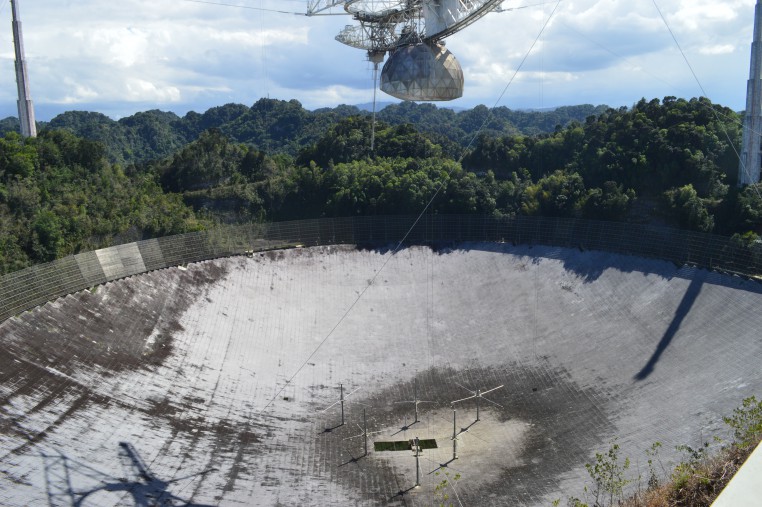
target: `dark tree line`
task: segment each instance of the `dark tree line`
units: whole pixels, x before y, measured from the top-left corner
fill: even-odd
[[[740,141],[740,115],[702,99],[685,100],[669,97],[663,100],[640,101],[631,108],[606,109],[537,135],[521,133],[509,121],[480,108],[458,114],[428,105],[401,104],[387,109],[394,119],[380,115],[375,128],[375,150],[370,150],[371,118],[347,106],[321,112],[319,121],[296,102],[260,101],[251,108],[229,105],[179,119],[171,113],[146,112],[119,121],[120,128],[94,113],[73,113],[62,116],[94,130],[85,138],[48,126],[37,139],[24,140],[10,133],[0,143],[0,272],[115,243],[211,227],[216,223],[356,215],[418,213],[429,204],[428,213],[482,213],[496,216],[539,215],[657,223],[734,236],[739,246],[761,249],[758,235],[762,230],[762,185],[736,190],[737,162],[731,144]],[[113,154],[129,145],[139,154],[129,164],[115,162]],[[487,126],[472,143],[461,138],[470,128],[471,138],[482,124]],[[423,125],[400,121],[406,114]],[[462,131],[450,129],[456,120]]]
[[[183,169],[186,159],[203,160],[197,155],[190,157],[185,151],[146,170],[157,172],[166,190],[185,192],[186,199],[199,209],[218,210],[229,220],[239,206],[240,218],[255,217],[275,219],[354,214],[415,212],[424,197],[441,187],[439,196],[432,204],[432,212],[475,212],[501,215],[532,214],[618,220],[653,221],[700,231],[730,234],[759,229],[756,189],[750,188],[739,193],[735,188],[736,164],[731,143],[740,137],[739,115],[728,109],[716,106],[703,99],[685,100],[669,97],[663,100],[641,101],[632,108],[610,109],[539,136],[481,134],[460,164],[454,163],[464,149],[440,134],[424,131],[411,123],[394,125],[381,120],[376,124],[375,150],[370,151],[371,121],[366,115],[350,116],[335,123],[319,140],[301,149],[296,156],[248,155],[256,164],[243,164],[241,156],[226,158],[241,167],[228,169],[225,181],[203,175],[224,163],[203,162],[193,169]],[[221,148],[230,141],[220,131],[192,146],[191,152],[211,143]],[[205,181],[185,186],[178,181],[187,170]],[[413,111],[440,114],[434,106],[420,106]]]
[[[196,139],[206,130],[216,128],[233,141],[247,144],[272,154],[279,153],[295,156],[304,148],[320,140],[325,132],[342,119],[352,116],[370,116],[369,112],[347,105],[308,111],[296,100],[261,99],[250,107],[239,104],[228,104],[210,109],[203,113],[191,112],[182,117],[172,113],[155,110],[142,112],[116,121],[100,113],[70,111],[57,116],[47,123],[40,121],[38,130],[51,129],[67,130],[78,136],[104,143],[109,161],[122,164],[138,163],[167,157]],[[404,103],[388,106],[379,113],[379,119],[390,125],[414,124],[418,130],[436,137],[444,149],[470,141],[470,137],[481,125],[488,112],[486,107],[480,106],[471,110],[457,112],[427,104]],[[492,112],[487,131],[494,134],[551,132],[557,125],[567,125],[570,121],[583,119],[588,115],[603,111],[607,107],[585,105],[564,107],[544,112],[516,111],[503,107]],[[0,121],[0,134],[19,131],[17,118],[7,118]]]
[[[37,138],[24,140],[15,132],[0,139],[0,273],[10,272],[36,263],[48,261],[67,255],[120,242],[191,231],[201,227],[192,209],[183,203],[181,195],[164,192],[156,179],[148,173],[127,175],[122,166],[106,161],[104,144],[77,137],[65,131],[46,130]]]

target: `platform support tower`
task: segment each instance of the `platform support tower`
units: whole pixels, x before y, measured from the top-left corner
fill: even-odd
[[[30,93],[27,68],[24,53],[22,30],[18,6],[18,0],[10,0],[12,12],[12,27],[15,51],[15,63],[16,77],[18,92],[18,105],[19,119],[21,126],[21,135],[24,137],[36,137],[37,134],[34,111]]]
[[[743,136],[738,183],[739,187],[750,184],[759,183],[762,164],[762,19],[762,0],[757,0],[755,9],[754,36],[752,44],[750,70],[750,76],[747,86],[747,97]]]

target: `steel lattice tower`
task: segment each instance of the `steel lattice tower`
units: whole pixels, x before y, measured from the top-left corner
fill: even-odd
[[[18,0],[10,0],[12,12],[12,24],[15,52],[15,61],[16,77],[18,92],[18,106],[19,118],[21,126],[21,133],[23,137],[37,137],[34,110],[30,94],[27,69],[25,60],[21,24],[18,11]]]
[[[752,44],[750,71],[750,76],[747,87],[747,98],[743,136],[743,142],[739,167],[738,186],[756,183],[760,181],[760,170],[762,166],[762,23],[762,0],[757,0],[755,11],[754,36]]]

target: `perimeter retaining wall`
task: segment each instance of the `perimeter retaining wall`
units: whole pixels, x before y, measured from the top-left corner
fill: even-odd
[[[762,273],[762,247],[754,251],[736,246],[726,237],[645,225],[557,218],[535,217],[498,218],[473,215],[436,215],[423,217],[393,216],[331,218],[221,227],[213,230],[140,241],[71,256],[9,274],[0,278],[0,322],[53,299],[107,282],[141,273],[192,262],[278,248],[339,244],[417,244],[438,242],[509,242],[607,251],[643,257],[655,258],[748,276],[757,276]]]

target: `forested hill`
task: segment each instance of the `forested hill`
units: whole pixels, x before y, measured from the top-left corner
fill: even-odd
[[[281,153],[296,155],[302,148],[318,141],[325,131],[338,121],[346,117],[371,114],[352,105],[308,111],[297,100],[285,101],[262,98],[251,107],[239,104],[230,104],[212,108],[203,113],[190,112],[182,117],[170,112],[152,110],[116,120],[99,113],[76,111],[67,112],[57,116],[47,123],[40,123],[40,129],[64,129],[80,137],[102,142],[110,161],[125,164],[141,162],[166,157],[198,138],[203,131],[212,128],[218,129],[231,140],[249,145],[272,154]],[[461,146],[467,143],[488,117],[489,110],[483,106],[459,112],[429,104],[402,103],[387,106],[377,114],[378,119],[392,125],[412,123],[419,131],[439,135],[442,141]],[[555,128],[605,112],[606,106],[581,105],[562,107],[547,111],[514,111],[502,106],[493,110],[483,130],[490,134],[536,134],[553,132]],[[0,121],[0,135],[18,131],[18,121],[14,117]]]
[[[252,107],[229,105],[182,117],[153,110],[116,121],[96,113],[66,113],[42,127],[39,137],[25,140],[13,132],[0,139],[0,273],[110,244],[212,227],[217,223],[354,215],[420,213],[434,195],[428,213],[477,213],[495,216],[538,215],[655,223],[732,236],[739,246],[754,249],[762,258],[762,184],[738,190],[735,185],[738,163],[734,146],[740,145],[741,119],[737,113],[703,99],[642,100],[630,108],[598,110],[587,105],[546,113],[520,113],[498,108],[490,118],[485,107],[457,113],[429,105],[403,104],[384,108],[375,130],[375,150],[370,150],[371,120],[368,114],[347,106],[308,113],[297,101],[260,101]],[[486,126],[467,150],[463,148],[482,125]]]

